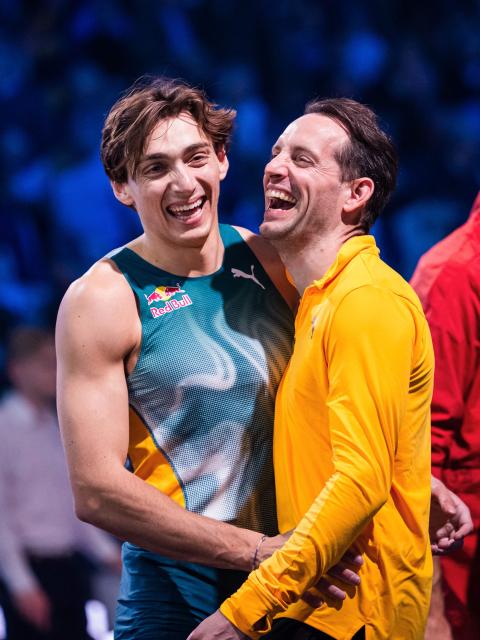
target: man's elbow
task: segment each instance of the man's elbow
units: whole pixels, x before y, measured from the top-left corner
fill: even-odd
[[[106,506],[104,497],[104,491],[99,487],[92,484],[77,482],[73,484],[74,505],[77,518],[82,521],[93,525],[101,527],[106,511]]]

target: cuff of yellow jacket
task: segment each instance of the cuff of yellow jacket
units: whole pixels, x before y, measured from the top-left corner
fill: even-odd
[[[220,608],[221,613],[234,625],[249,637],[255,640],[271,630],[272,618],[284,608],[273,598],[270,599],[252,583],[251,578],[243,584],[239,591],[223,602]]]

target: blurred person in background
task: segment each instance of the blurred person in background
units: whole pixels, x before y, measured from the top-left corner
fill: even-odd
[[[56,361],[53,335],[46,330],[27,326],[15,329],[7,343],[7,371],[13,388],[3,399],[0,408],[0,603],[4,611],[8,640],[46,640],[87,639],[85,604],[91,593],[91,565],[80,551],[84,551],[93,560],[112,568],[119,565],[119,549],[117,544],[104,533],[78,521],[74,514],[66,467],[55,410]]]
[[[427,637],[439,640],[478,640],[480,636],[480,549],[479,545],[480,521],[480,196],[479,192],[466,223],[433,247],[422,257],[412,278],[412,284],[421,299],[431,331],[436,359],[431,421],[432,425],[432,472],[439,478],[469,506],[475,526],[474,534],[466,538],[462,549],[447,557],[441,558],[437,563],[431,612]]]

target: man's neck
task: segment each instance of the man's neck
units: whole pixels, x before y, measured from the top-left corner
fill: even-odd
[[[364,233],[357,227],[351,227],[347,229],[343,228],[334,230],[327,235],[315,238],[299,247],[296,243],[282,242],[277,243],[272,242],[277,250],[284,264],[292,278],[300,295],[302,295],[305,289],[315,280],[321,279],[333,263],[342,245],[351,238]]]
[[[196,245],[166,243],[160,239],[145,234],[130,244],[130,248],[140,254],[144,259],[165,271],[181,276],[193,277],[212,274],[220,268],[223,260],[224,248],[218,227],[216,227],[203,242]]]

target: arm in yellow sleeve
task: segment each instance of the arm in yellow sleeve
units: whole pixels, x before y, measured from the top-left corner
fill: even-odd
[[[315,352],[320,367],[327,367],[329,387],[326,401],[328,409],[328,424],[319,424],[318,428],[328,430],[333,454],[334,471],[287,543],[252,573],[236,594],[223,603],[220,610],[234,625],[253,639],[270,630],[272,617],[292,604],[340,559],[388,498],[399,431],[406,408],[415,338],[415,326],[408,303],[388,290],[369,285],[348,293],[338,306],[330,323],[316,329],[313,340],[317,340]]]

